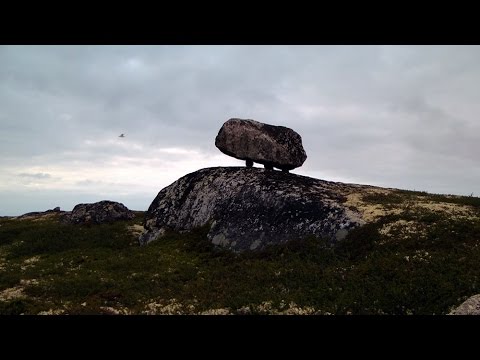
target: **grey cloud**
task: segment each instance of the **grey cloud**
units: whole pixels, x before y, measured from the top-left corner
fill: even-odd
[[[42,180],[49,179],[52,177],[50,174],[46,173],[22,173],[18,174],[18,176],[23,178],[34,179]]]
[[[338,178],[389,186],[462,193],[480,192],[480,161],[477,156],[480,151],[480,124],[477,119],[480,112],[480,46],[0,46],[0,168],[46,162],[69,167],[79,163],[94,168],[110,162],[114,157],[145,158],[165,156],[165,162],[182,160],[182,154],[161,154],[158,149],[177,148],[199,151],[206,155],[217,154],[214,139],[223,122],[232,117],[242,117],[291,127],[302,135],[308,158],[304,166],[295,172],[320,177],[333,174]],[[122,146],[115,143],[120,133],[126,133]]]

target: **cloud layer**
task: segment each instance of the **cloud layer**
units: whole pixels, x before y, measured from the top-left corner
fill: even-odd
[[[214,146],[214,139],[223,122],[232,117],[252,118],[263,122],[291,127],[302,135],[308,159],[295,173],[331,180],[455,194],[480,194],[479,123],[480,46],[0,46],[0,215],[13,215],[60,206],[68,211],[77,203],[109,199],[123,202],[131,209],[146,209],[159,190],[185,174],[206,166],[230,166],[243,164],[220,153]]]

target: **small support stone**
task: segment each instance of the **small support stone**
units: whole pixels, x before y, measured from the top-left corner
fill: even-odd
[[[249,159],[247,159],[246,162],[246,167],[249,168],[253,167],[253,160]]]
[[[267,171],[268,170],[273,171],[273,167],[274,166],[265,164],[264,167]]]
[[[289,170],[287,169],[282,169],[282,172],[287,173],[289,173]]]

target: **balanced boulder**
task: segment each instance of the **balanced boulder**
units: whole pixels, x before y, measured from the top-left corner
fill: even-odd
[[[74,224],[96,224],[113,222],[119,220],[129,220],[134,218],[135,214],[121,203],[105,200],[99,202],[87,204],[79,204],[75,206],[71,212],[65,216],[64,221]]]
[[[268,169],[278,168],[287,171],[301,166],[307,158],[302,142],[301,136],[290,128],[265,124],[254,120],[233,118],[225,122],[221,128],[215,140],[215,144],[218,149],[225,154],[241,160],[246,160],[247,167],[251,167],[254,162],[262,164]]]
[[[144,224],[146,231],[138,238],[142,245],[161,238],[167,230],[188,231],[200,226],[209,225],[208,237],[213,244],[235,251],[263,249],[267,244],[276,244],[309,236],[322,237],[333,242],[342,240],[350,230],[362,224],[362,220],[355,216],[352,211],[343,205],[345,199],[337,189],[340,185],[299,175],[276,172],[266,172],[259,168],[231,167],[204,168],[181,178],[159,192],[146,213]]]

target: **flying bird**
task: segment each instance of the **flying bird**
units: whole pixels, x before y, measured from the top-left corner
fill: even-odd
[[[125,137],[123,133],[120,135],[118,136],[121,137],[123,137],[121,138]]]

